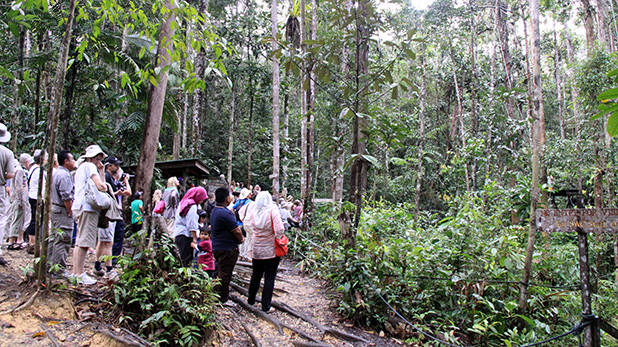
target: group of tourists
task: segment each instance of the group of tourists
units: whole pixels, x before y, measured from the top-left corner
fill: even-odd
[[[205,271],[211,276],[220,279],[215,289],[224,304],[230,306],[236,305],[228,301],[230,284],[234,268],[239,258],[243,258],[252,262],[252,274],[248,292],[248,303],[254,305],[262,278],[264,278],[261,303],[262,311],[272,312],[271,303],[276,275],[281,258],[276,252],[277,245],[290,225],[290,221],[295,222],[291,214],[293,206],[282,199],[273,199],[270,193],[259,188],[251,190],[244,188],[237,192],[234,184],[216,189],[210,199],[206,189],[202,187],[194,187],[188,190],[178,202],[173,219],[167,208],[170,204],[174,204],[178,194],[174,187],[175,178],[171,177],[168,186],[153,212],[166,219],[165,226],[174,223],[171,234],[178,249],[183,266],[188,267],[192,266]]]
[[[26,250],[30,255],[34,253],[37,205],[40,209],[45,199],[44,188],[48,165],[52,165],[51,190],[51,208],[48,250],[48,271],[53,278],[67,278],[83,285],[91,285],[97,282],[96,276],[112,279],[118,276],[115,267],[117,257],[122,254],[126,225],[122,216],[122,203],[130,201],[130,233],[136,233],[142,229],[144,210],[142,192],[132,193],[128,175],[121,168],[122,162],[116,156],[109,156],[96,144],[90,145],[76,159],[70,151],[63,150],[54,155],[51,164],[45,150],[37,150],[32,154],[22,153],[17,161],[12,151],[1,144],[8,142],[11,136],[5,125],[0,123],[0,187],[0,222],[0,265],[8,264],[1,252],[6,243],[6,250]],[[239,257],[252,262],[253,271],[249,288],[248,304],[254,305],[262,277],[264,280],[261,307],[264,312],[271,312],[271,302],[277,270],[283,253],[275,250],[282,247],[285,231],[291,227],[298,227],[302,219],[302,208],[299,201],[293,201],[293,197],[275,199],[258,185],[245,188],[242,183],[224,184],[209,195],[206,189],[200,186],[192,187],[182,194],[179,179],[170,177],[164,190],[156,190],[153,195],[153,217],[161,218],[169,236],[174,240],[183,266],[204,270],[210,277],[219,279],[215,287],[222,303],[231,306],[236,305],[228,301],[230,280]],[[85,270],[87,252],[94,252],[95,260],[92,273],[88,274]],[[73,246],[71,271],[67,271],[67,258]]]

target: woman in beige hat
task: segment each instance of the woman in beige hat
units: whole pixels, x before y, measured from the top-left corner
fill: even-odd
[[[72,207],[72,211],[77,223],[77,234],[73,257],[73,275],[82,283],[88,285],[96,283],[96,280],[91,277],[84,272],[84,266],[86,254],[89,248],[96,248],[97,243],[99,210],[98,211],[85,201],[85,198],[88,180],[92,180],[99,191],[107,191],[107,187],[103,178],[100,172],[103,168],[102,160],[107,156],[98,145],[91,145],[86,148],[86,153],[78,159],[80,163],[75,175],[75,195]]]

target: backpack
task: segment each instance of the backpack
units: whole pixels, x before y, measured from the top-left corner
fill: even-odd
[[[233,211],[235,215],[237,221],[242,222],[241,217],[240,219],[239,213],[240,209],[248,203],[249,199],[242,199],[244,200],[240,200],[238,204],[233,208]]]

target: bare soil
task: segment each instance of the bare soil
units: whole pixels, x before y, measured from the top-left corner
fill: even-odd
[[[98,300],[110,298],[109,289],[113,284],[102,279],[93,287],[76,287],[65,281],[51,281],[46,289],[41,290],[31,305],[12,313],[7,312],[27,302],[36,292],[35,285],[27,282],[26,269],[32,267],[33,257],[22,251],[4,251],[3,256],[10,264],[0,268],[0,347],[9,346],[90,346],[113,347],[134,344],[139,345],[139,339],[129,332],[106,323],[111,317],[103,317],[104,313]],[[384,336],[383,332],[375,332],[355,327],[341,318],[336,312],[337,294],[329,291],[323,281],[307,276],[294,267],[294,263],[285,259],[277,276],[274,300],[285,303],[294,309],[309,316],[324,326],[335,328],[363,338],[366,342],[350,342],[343,339],[323,334],[315,327],[284,312],[276,311],[271,316],[306,333],[324,345],[335,346],[401,346],[402,342]],[[253,333],[262,346],[293,346],[295,342],[309,342],[286,328],[282,334],[271,324],[239,306],[231,307],[218,306],[217,311],[218,329],[205,346],[249,346],[253,344],[242,323]],[[251,272],[250,267],[236,266],[234,281],[245,288]],[[87,260],[87,271],[92,271],[94,256],[89,254]],[[233,295],[246,300],[242,294],[232,291]]]

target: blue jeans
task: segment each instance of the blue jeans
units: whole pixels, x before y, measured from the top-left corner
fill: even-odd
[[[125,231],[125,224],[122,220],[116,222],[113,245],[112,248],[112,255],[116,257],[122,255],[124,237]],[[112,262],[115,265],[117,261],[117,258],[113,258]]]

